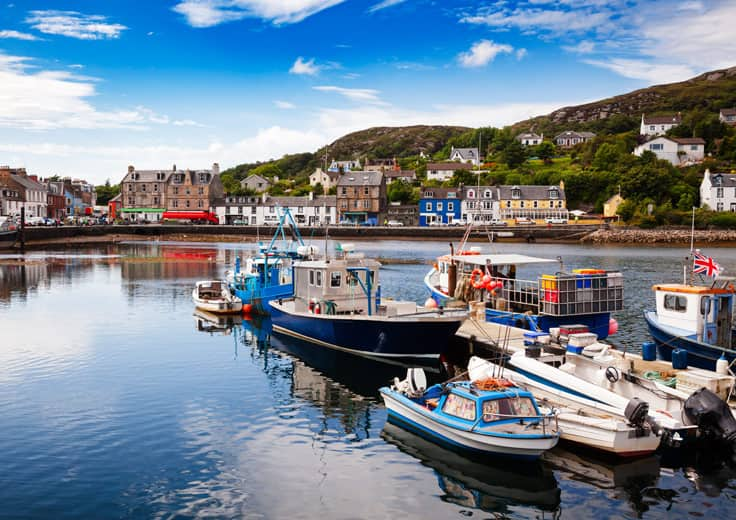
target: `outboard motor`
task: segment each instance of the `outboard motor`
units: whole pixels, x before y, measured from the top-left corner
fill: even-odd
[[[635,397],[630,400],[625,409],[624,414],[626,418],[632,426],[642,427],[645,423],[648,417],[649,408],[649,404],[638,397]]]
[[[736,420],[726,402],[722,400],[719,396],[705,388],[701,388],[689,396],[684,403],[684,415],[690,423],[698,426],[702,434],[724,441],[736,449]]]

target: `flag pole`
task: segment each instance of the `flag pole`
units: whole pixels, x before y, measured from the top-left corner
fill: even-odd
[[[688,257],[692,263],[694,247],[694,233],[695,211],[696,207],[692,206],[691,233],[691,241],[690,254]],[[694,285],[694,272],[692,264],[691,266],[690,285]]]

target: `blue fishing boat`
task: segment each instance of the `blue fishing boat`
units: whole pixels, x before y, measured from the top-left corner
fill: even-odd
[[[573,324],[582,325],[602,339],[615,332],[617,325],[611,317],[611,312],[623,310],[623,278],[620,272],[609,272],[597,269],[576,269],[569,272],[564,271],[561,261],[518,254],[483,254],[475,248],[439,257],[433,267],[424,278],[424,283],[437,305],[445,307],[457,303],[481,302],[486,321],[532,330],[548,332],[550,328]],[[534,279],[523,279],[517,276],[517,271],[525,268],[538,271],[543,267],[557,263],[560,267],[551,270],[553,274],[534,274]]]
[[[466,310],[449,310],[419,307],[414,301],[382,300],[379,279],[380,262],[353,252],[351,247],[345,246],[338,250],[336,258],[320,260],[300,261],[293,265],[294,296],[272,300],[269,305],[274,331],[296,337],[324,347],[367,356],[393,358],[438,358],[447,348],[452,338],[467,314]]]
[[[560,434],[554,412],[542,413],[531,393],[504,379],[489,379],[473,382],[468,381],[437,384],[425,389],[426,379],[421,369],[408,369],[406,380],[400,381],[396,377],[392,386],[378,389],[388,410],[389,420],[439,443],[464,450],[481,453],[529,459],[535,459],[557,444]]]
[[[686,359],[682,361],[682,352],[675,354],[675,364],[684,363],[710,370],[717,370],[719,363],[719,359],[723,358],[720,371],[727,371],[727,365],[733,363],[736,358],[736,332],[733,327],[733,305],[735,289],[731,280],[717,280],[711,287],[688,284],[659,284],[652,287],[655,292],[656,311],[644,311],[644,317],[660,357],[668,361],[673,361],[673,351],[680,349],[687,352]]]
[[[295,261],[311,257],[317,252],[315,247],[305,245],[295,221],[288,208],[281,208],[277,228],[269,244],[259,244],[259,253],[246,259],[244,266],[239,257],[236,258],[234,271],[226,273],[232,292],[243,301],[243,313],[269,314],[267,302],[274,299],[287,297],[293,295],[292,268]],[[290,236],[285,235],[288,228]]]

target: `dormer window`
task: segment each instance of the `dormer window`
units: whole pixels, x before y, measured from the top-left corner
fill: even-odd
[[[469,199],[473,199],[475,198],[475,194],[474,190],[468,190],[467,194],[467,198]]]
[[[714,185],[719,186],[723,185],[722,184],[722,179],[723,179],[721,175],[716,175],[714,178]]]
[[[515,186],[516,187],[513,187],[511,191],[512,199],[513,199],[517,200],[521,198],[521,192],[520,188]]]
[[[559,190],[556,188],[550,188],[549,191],[549,198],[552,199],[559,199],[560,193],[559,195]]]
[[[492,194],[491,190],[485,190],[484,193],[484,198],[492,198]]]

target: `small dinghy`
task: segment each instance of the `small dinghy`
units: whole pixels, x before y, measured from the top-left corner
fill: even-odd
[[[242,309],[242,303],[241,299],[231,293],[227,283],[218,280],[198,281],[192,293],[192,298],[197,308],[208,312],[221,314],[226,313],[239,313]]]
[[[421,369],[412,368],[407,371],[407,380],[399,381],[397,377],[391,387],[383,387],[379,389],[387,408],[390,421],[440,443],[456,448],[489,454],[530,459],[534,459],[557,444],[560,436],[555,413],[541,413],[533,396],[506,379],[489,379],[473,382],[468,381],[437,384],[426,389],[426,377]]]

